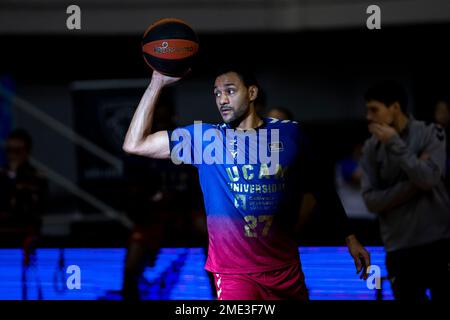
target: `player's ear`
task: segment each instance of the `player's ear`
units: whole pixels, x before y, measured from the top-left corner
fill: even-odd
[[[249,98],[250,102],[251,102],[255,101],[258,95],[258,87],[254,85],[252,85],[248,88]]]

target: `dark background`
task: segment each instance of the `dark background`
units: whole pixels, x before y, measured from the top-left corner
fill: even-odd
[[[364,115],[364,91],[370,84],[383,79],[395,79],[405,84],[410,100],[409,109],[417,119],[431,120],[434,104],[439,99],[449,99],[450,91],[450,53],[447,45],[450,23],[391,26],[376,31],[363,28],[348,28],[283,32],[268,31],[222,32],[199,32],[200,51],[190,74],[170,89],[176,112],[176,121],[180,126],[196,120],[220,121],[212,95],[213,71],[215,66],[225,61],[239,59],[253,65],[266,96],[266,110],[280,105],[293,111],[296,119],[302,123],[316,150],[317,155],[322,161],[318,167],[326,172],[333,184],[333,163],[349,154],[353,143],[364,141],[368,137]],[[130,117],[151,76],[151,72],[142,59],[139,34],[125,35],[71,34],[46,35],[12,34],[1,35],[1,51],[0,74],[10,76],[16,84],[16,93],[85,137],[122,159],[124,155],[120,149],[120,140],[107,139],[110,129],[101,125],[103,116],[96,111],[96,102],[85,104],[92,96],[106,99],[117,98],[118,91]],[[14,122],[16,126],[24,127],[31,132],[35,140],[34,156],[78,185],[85,188],[119,211],[124,209],[120,199],[121,175],[88,182],[82,172],[92,163],[107,169],[108,165],[92,159],[83,151],[19,110],[14,109]],[[126,242],[127,231],[114,221],[82,218],[74,222],[73,215],[97,217],[95,210],[55,184],[50,185],[52,199],[44,229],[48,245],[60,244],[63,238],[67,245],[116,246]],[[128,89],[91,91],[87,94],[73,88],[85,80],[118,79],[125,82],[130,79],[141,79],[140,85]],[[315,223],[303,240],[309,243],[331,244],[342,243],[334,237],[331,225]],[[375,225],[371,221],[360,229],[362,239],[369,244],[380,244]],[[72,242],[69,235],[75,231],[85,235]],[[122,121],[125,130],[128,122]]]

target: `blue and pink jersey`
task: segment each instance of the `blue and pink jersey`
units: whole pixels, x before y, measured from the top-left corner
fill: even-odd
[[[203,192],[209,238],[208,256],[205,269],[217,273],[246,273],[270,271],[300,262],[296,241],[293,236],[293,227],[296,221],[301,198],[302,182],[298,178],[299,157],[303,151],[302,146],[303,136],[298,123],[293,121],[265,118],[262,125],[252,131],[257,143],[253,146],[250,142],[251,138],[246,140],[245,147],[236,143],[236,139],[230,141],[219,137],[226,137],[226,131],[232,129],[226,124],[207,124],[203,123],[179,128],[169,133],[171,153],[176,149],[177,144],[188,143],[190,151],[171,156],[186,163],[191,163],[198,168],[200,183]],[[215,163],[209,164],[193,158],[200,155],[211,146],[212,139],[205,139],[203,135],[209,128],[218,134],[214,138],[222,150],[216,153],[231,154],[232,162]],[[268,164],[260,160],[261,151],[271,155],[278,152],[277,163]],[[245,163],[237,160],[242,152],[245,156]],[[263,138],[259,133],[264,130],[268,135]],[[262,149],[258,152],[252,150],[256,146]],[[256,161],[250,158],[256,154]]]

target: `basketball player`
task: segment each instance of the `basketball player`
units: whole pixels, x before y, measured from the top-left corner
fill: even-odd
[[[230,300],[292,299],[307,300],[308,296],[299,257],[298,248],[293,236],[293,228],[302,193],[310,191],[309,182],[302,178],[308,170],[307,165],[304,138],[298,123],[270,118],[260,118],[255,111],[254,102],[258,95],[258,84],[252,74],[237,66],[231,66],[218,71],[213,88],[216,104],[224,123],[215,125],[202,123],[176,129],[172,132],[161,131],[148,135],[152,128],[156,102],[163,87],[179,80],[154,71],[151,82],[143,96],[131,122],[123,147],[125,152],[148,157],[193,163],[198,169],[200,182],[203,191],[209,237],[208,257],[205,268],[214,274],[218,299]],[[336,218],[336,227],[346,239],[348,248],[363,279],[367,276],[365,267],[370,265],[370,256],[347,227],[345,214]],[[211,130],[220,147],[217,154],[232,155],[232,162],[225,164],[218,162],[208,164],[193,158],[206,150],[208,142],[199,132]],[[249,140],[255,138],[260,149],[279,156],[277,163],[270,163],[271,170],[268,163],[261,160],[261,152],[256,163],[249,161],[253,148],[235,146],[238,134],[248,134]],[[230,140],[225,139],[228,129],[237,135]],[[176,152],[182,144],[188,144],[188,150],[184,149],[182,154]],[[275,141],[264,146],[263,132],[267,132],[267,141]],[[245,160],[245,165],[239,162],[241,155]],[[280,138],[276,141],[276,132]],[[344,212],[341,206],[339,213]]]

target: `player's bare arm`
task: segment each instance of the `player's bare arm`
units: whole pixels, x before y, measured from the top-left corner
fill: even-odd
[[[127,132],[123,146],[123,150],[128,153],[156,159],[167,159],[170,157],[169,141],[167,131],[160,131],[150,134],[152,127],[156,103],[163,87],[179,80],[180,78],[166,76],[154,70],[151,81],[139,103]]]

